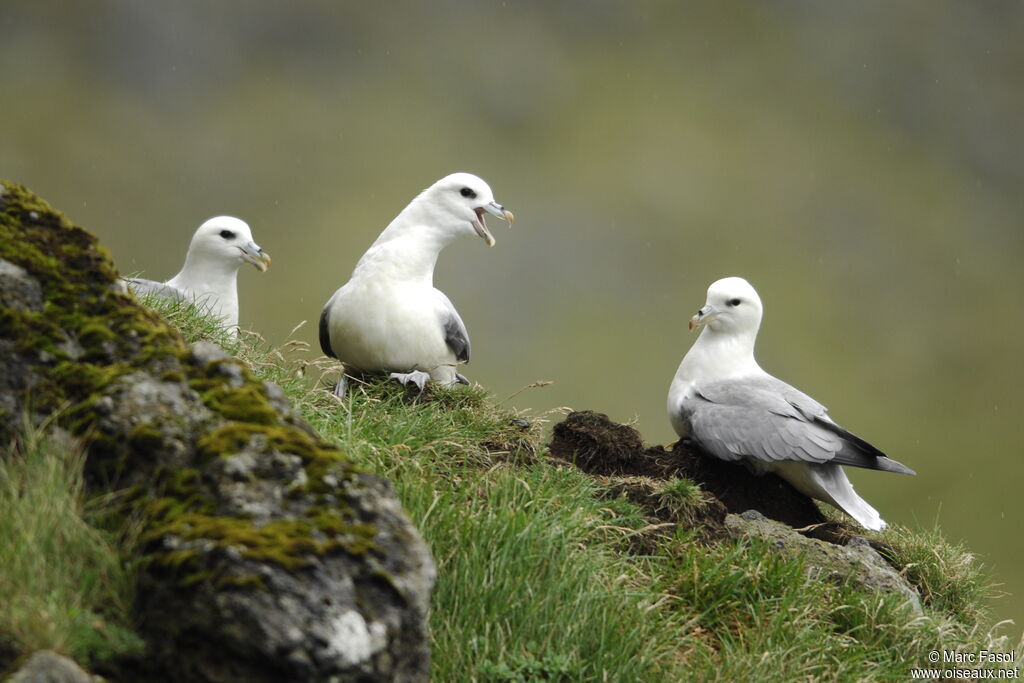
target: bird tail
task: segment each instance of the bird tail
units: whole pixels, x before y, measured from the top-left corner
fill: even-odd
[[[881,517],[878,511],[857,494],[841,466],[834,465],[813,465],[813,478],[827,496],[821,496],[825,501],[831,503],[845,512],[868,530],[877,531],[886,528],[886,523]]]

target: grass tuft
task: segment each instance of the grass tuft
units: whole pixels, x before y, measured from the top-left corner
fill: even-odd
[[[192,302],[172,299],[153,294],[139,294],[138,298],[140,303],[159,312],[170,325],[178,329],[188,341],[206,340],[216,344],[231,355],[240,349],[241,343],[232,330],[212,314],[212,305],[207,302]]]
[[[119,654],[139,651],[143,644],[127,626],[132,586],[131,572],[121,558],[126,538],[96,529],[97,511],[85,503],[82,470],[84,455],[81,447],[59,432],[26,426],[17,441],[8,445],[0,457],[0,593],[0,670],[39,649],[52,649],[66,654],[85,664],[96,664]]]
[[[678,518],[697,505],[704,499],[704,493],[699,484],[687,478],[677,477],[661,484],[656,491],[660,505],[667,510],[673,516]]]
[[[933,528],[913,531],[899,527],[891,528],[885,532],[883,539],[892,546],[891,560],[903,569],[903,574],[917,587],[924,603],[940,613],[966,623],[979,621],[987,615],[986,604],[995,591],[976,556],[960,544],[953,544],[943,537],[936,523]]]

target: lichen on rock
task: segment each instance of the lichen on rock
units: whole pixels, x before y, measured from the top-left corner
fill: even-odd
[[[127,293],[106,251],[89,235],[21,186],[4,182],[0,196],[0,439],[10,439],[26,410],[38,420],[58,411],[60,423],[83,438],[88,450],[86,474],[92,492],[122,491],[123,513],[141,519],[139,589],[135,607],[141,634],[150,646],[138,661],[120,663],[116,673],[137,680],[333,680],[343,678],[427,679],[426,614],[435,571],[428,549],[385,481],[361,471],[334,445],[325,442],[293,412],[279,387],[256,380],[246,366],[209,343],[187,345],[176,331]]]

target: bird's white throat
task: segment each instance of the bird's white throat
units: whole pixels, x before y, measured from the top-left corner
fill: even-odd
[[[724,333],[705,327],[694,344],[681,362],[675,377],[674,385],[682,383],[686,385],[685,390],[697,383],[759,374],[764,373],[754,358],[754,344],[757,332]]]
[[[357,264],[352,277],[358,279],[366,277],[385,278],[390,281],[420,284],[432,287],[433,274],[440,251],[445,245],[428,235],[419,235],[405,234],[395,236],[387,240],[379,239],[370,247]]]
[[[430,222],[422,219],[430,213],[415,201],[394,219],[371,246],[359,261],[353,273],[353,278],[368,277],[384,277],[394,281],[412,282],[432,286],[433,274],[440,251],[458,236],[459,232],[456,226]]]

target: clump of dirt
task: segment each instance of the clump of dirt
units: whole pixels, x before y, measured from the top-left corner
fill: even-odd
[[[606,490],[622,494],[641,505],[652,517],[668,522],[690,522],[708,527],[713,532],[721,527],[726,512],[739,514],[752,509],[821,540],[841,544],[858,533],[841,523],[827,520],[814,502],[775,475],[755,476],[741,464],[725,462],[702,452],[686,440],[679,441],[668,450],[661,446],[645,446],[639,433],[633,427],[613,422],[606,415],[592,411],[574,411],[553,428],[553,441],[548,445],[551,456],[570,462],[583,471],[599,478]],[[663,497],[652,492],[649,481],[666,481],[682,477],[699,483],[706,496],[691,512],[691,520],[680,520],[676,510],[663,504]],[[635,477],[645,478],[642,485],[629,480]]]
[[[684,476],[698,483],[722,502],[729,512],[740,513],[753,509],[759,511],[767,517],[797,528],[826,523],[826,519],[813,501],[797,491],[787,482],[772,474],[761,476],[753,474],[743,464],[726,462],[700,452],[696,447],[685,441],[680,441],[673,445],[672,451],[666,452],[668,476]]]
[[[633,427],[613,422],[605,414],[592,411],[576,411],[569,414],[564,421],[554,426],[552,442],[548,445],[552,456],[571,462],[584,472],[596,475],[614,475],[647,476],[665,479],[661,468],[655,464],[655,454],[647,454],[640,435]],[[665,450],[658,447],[650,450]]]

